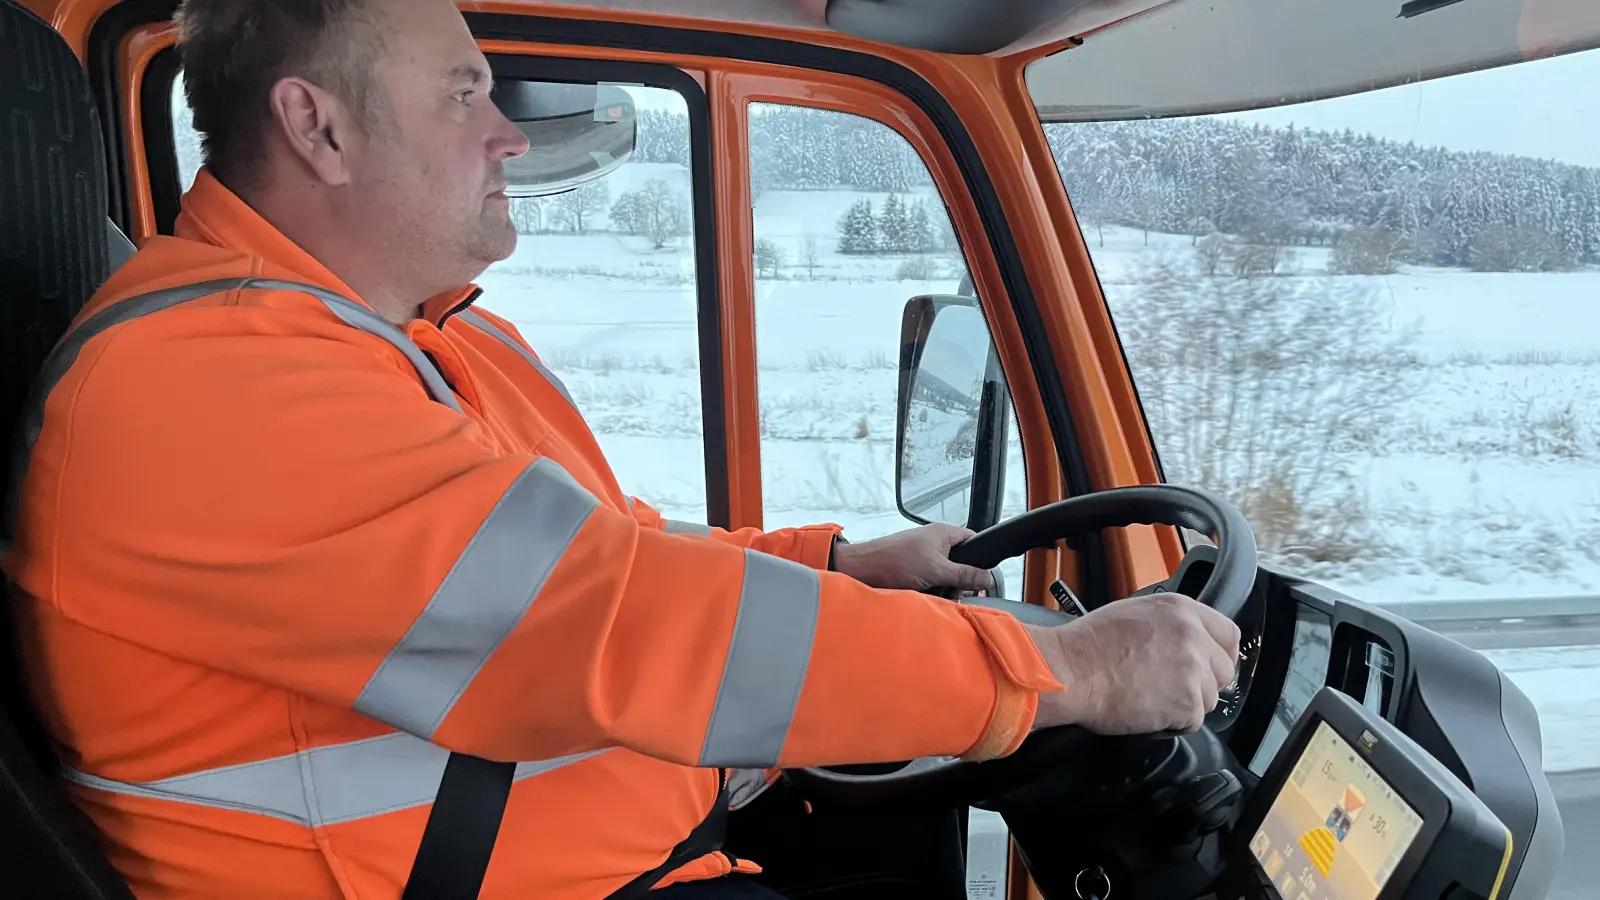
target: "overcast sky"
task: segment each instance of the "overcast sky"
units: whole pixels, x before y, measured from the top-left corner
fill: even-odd
[[[1600,51],[1589,51],[1324,101],[1230,116],[1241,120],[1279,126],[1293,125],[1320,130],[1342,130],[1349,127],[1360,133],[1458,150],[1482,150],[1553,159],[1588,166],[1600,166]]]

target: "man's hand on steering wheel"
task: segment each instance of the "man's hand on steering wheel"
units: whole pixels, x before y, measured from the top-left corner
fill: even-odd
[[[1004,612],[1022,623],[1066,691],[1042,694],[1033,731],[1015,752],[995,760],[965,760],[948,756],[924,756],[884,770],[861,771],[849,766],[812,766],[787,769],[786,776],[812,799],[848,805],[900,802],[935,809],[984,803],[1048,774],[1073,773],[1086,791],[1097,790],[1096,772],[1109,766],[1108,778],[1126,779],[1120,748],[1126,743],[1141,760],[1181,734],[1225,722],[1207,722],[1207,711],[1220,710],[1217,695],[1233,681],[1241,631],[1232,621],[1248,614],[1259,576],[1255,537],[1242,512],[1225,500],[1195,489],[1160,484],[1130,486],[1083,494],[1035,508],[962,540],[965,529],[929,528],[887,538],[878,547],[918,545],[917,553],[893,552],[856,571],[868,581],[913,588],[952,580],[936,562],[937,548],[950,545],[949,560],[974,571],[962,586],[984,585],[990,577],[977,575],[1034,549],[1056,547],[1064,538],[1108,528],[1159,523],[1193,529],[1211,537],[1216,549],[1206,581],[1192,600],[1174,595],[1136,597],[1110,603],[1077,619],[1055,609],[991,597],[964,598],[960,603]],[[1124,743],[1106,735],[1133,735],[1135,740]],[[851,561],[847,550],[846,567],[859,566],[864,557]]]
[[[1230,618],[1205,605],[1179,594],[1153,594],[1107,604],[1068,624],[1056,627],[1026,626],[1046,662],[1068,690],[1040,695],[1035,728],[1072,724],[1106,736],[1195,731],[1217,704],[1220,692],[1234,679],[1241,630]]]
[[[1068,691],[1041,695],[1035,728],[1072,724],[1106,735],[1190,732],[1200,727],[1207,713],[1216,707],[1220,692],[1233,680],[1240,639],[1240,629],[1230,618],[1195,600],[1176,594],[1156,594],[1114,602],[1060,627],[1027,626],[1042,656]],[[918,590],[953,588],[967,593],[993,589],[990,572],[951,561],[950,550],[975,534],[966,528],[932,524],[857,544],[840,543],[835,547],[834,569],[876,588]]]
[[[993,579],[988,571],[956,563],[949,558],[952,548],[975,534],[969,529],[940,524],[932,524],[860,543],[838,543],[834,550],[833,569],[873,587],[882,589],[925,590],[933,588],[952,588],[968,592],[993,590]]]

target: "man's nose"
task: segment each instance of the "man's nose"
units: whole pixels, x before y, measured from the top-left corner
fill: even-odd
[[[490,151],[492,159],[499,161],[520,156],[529,150],[530,143],[527,135],[500,111],[496,109],[494,115],[494,123],[490,141]]]

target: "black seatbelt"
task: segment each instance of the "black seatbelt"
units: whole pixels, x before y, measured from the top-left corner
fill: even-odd
[[[449,757],[401,900],[477,900],[491,857],[513,781],[515,764],[495,761],[453,751]]]
[[[515,764],[495,762],[466,754],[450,754],[401,900],[477,900],[488,867],[513,782]],[[635,878],[612,894],[606,900],[632,900],[646,896],[658,881],[683,865],[721,848],[725,839],[729,810],[726,771],[721,772],[722,787],[710,813],[670,854],[660,866]]]
[[[606,900],[636,900],[647,895],[657,882],[680,867],[710,853],[720,850],[725,840],[729,813],[729,796],[725,783],[727,774],[723,772],[724,785],[707,817],[691,831],[690,835],[673,849],[666,860],[658,867],[639,876],[610,895]]]

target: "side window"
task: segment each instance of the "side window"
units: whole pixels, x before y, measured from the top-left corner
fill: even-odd
[[[911,298],[936,294],[975,296],[947,209],[924,162],[906,139],[885,124],[847,113],[776,104],[751,104],[750,137],[764,525],[771,528],[837,521],[852,539],[868,539],[915,526],[897,503],[897,423],[902,324]],[[977,308],[951,304],[932,317],[911,416],[918,418],[907,439],[908,487],[937,481],[941,468],[971,472],[973,434],[959,427],[979,393],[967,386],[983,376],[991,338]],[[996,814],[974,810],[969,822],[968,891],[972,900],[1005,898],[1009,846],[1005,824]],[[1026,510],[1026,495],[1020,444],[1013,419],[1006,428],[1004,517]],[[958,523],[965,521],[966,495],[957,493],[948,508],[921,510],[921,518]],[[1012,560],[1002,570],[1010,596],[1020,596],[1022,560]]]
[[[672,89],[631,85],[620,86],[633,100],[637,116],[635,150],[630,160],[600,179],[564,194],[512,200],[511,214],[520,236],[514,255],[491,266],[477,281],[484,292],[478,304],[512,321],[550,369],[567,385],[625,490],[681,521],[708,520],[702,397],[699,362],[698,279],[693,211],[694,177],[690,156],[691,124],[686,97]],[[200,143],[179,80],[174,82],[172,109],[181,186],[189,188],[201,163]]]
[[[907,140],[885,124],[848,113],[757,102],[750,108],[750,127],[764,520],[769,529],[835,520],[856,540],[879,536],[914,526],[896,500],[896,440],[902,320],[909,300],[920,295],[975,295],[947,210],[922,159]],[[1020,447],[1014,422],[1008,422],[1004,516],[1027,508]],[[969,332],[954,336],[980,355],[991,345],[981,313],[957,311]],[[965,516],[923,513],[924,518],[960,522]]]

